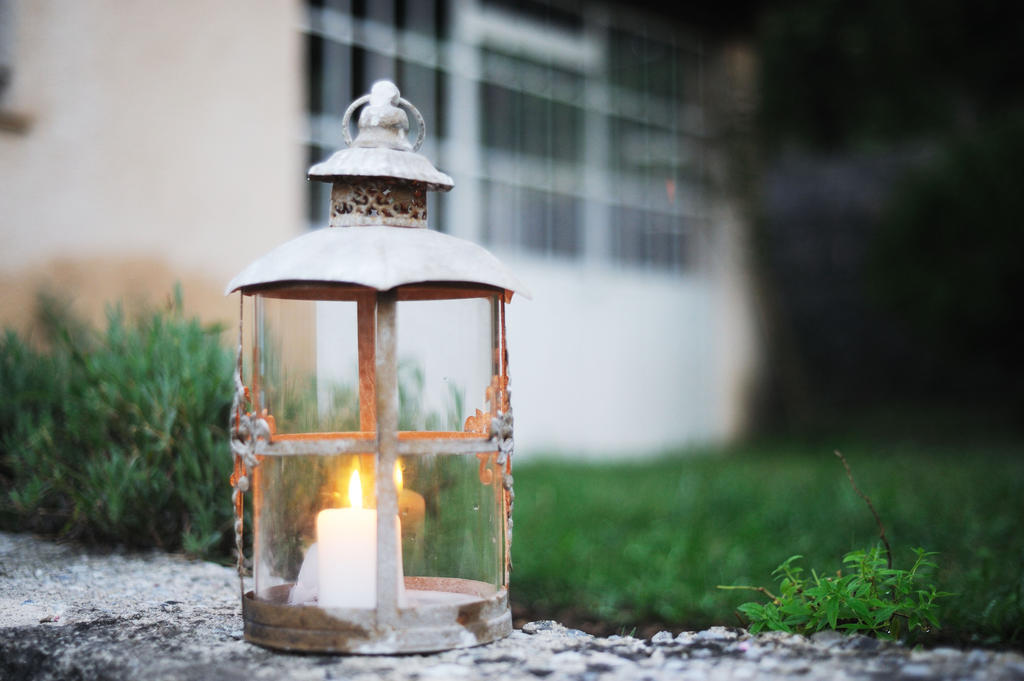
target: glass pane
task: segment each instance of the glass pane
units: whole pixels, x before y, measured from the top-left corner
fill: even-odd
[[[334,603],[349,607],[374,607],[375,598],[376,527],[373,455],[347,455],[339,456],[264,456],[254,474],[254,576],[257,597],[297,605],[322,603],[339,581],[364,581],[361,595],[351,595],[350,602]],[[469,579],[499,587],[503,582],[504,520],[500,467],[495,464],[493,454],[475,455],[422,455],[401,457],[396,470],[403,576]],[[348,525],[342,533],[330,524],[333,517]],[[408,605],[416,605],[416,597],[407,586]],[[351,529],[363,520],[362,532]],[[351,589],[342,585],[342,600]],[[339,553],[340,560],[326,560]]]
[[[305,37],[306,96],[306,107],[309,112],[318,113],[323,111],[322,87],[323,77],[325,40],[319,36],[308,34]]]
[[[439,112],[436,82],[439,73],[433,69],[413,62],[399,60],[398,65],[402,97],[413,103],[420,112],[428,128],[425,138],[430,146],[422,148],[420,152],[429,158],[437,158],[437,139],[444,123]],[[415,140],[418,133],[418,123],[410,117],[410,141]]]
[[[332,545],[332,537],[319,537],[318,525],[323,532],[322,511],[338,509],[372,509],[376,506],[373,492],[375,475],[373,454],[334,456],[264,456],[254,473],[254,574],[256,595],[260,598],[294,604],[317,602],[321,571],[327,581],[332,581],[330,569],[320,570],[319,554]],[[350,553],[355,552],[366,561],[375,561],[375,524],[371,524],[373,535],[365,538],[362,547],[347,547]],[[359,495],[352,495],[353,471]],[[375,572],[369,590],[375,593]]]
[[[521,224],[521,243],[525,249],[542,253],[572,255],[580,252],[580,237],[577,220],[579,203],[574,197],[523,188],[519,193]]]
[[[285,300],[257,296],[255,365],[259,368],[254,384],[258,407],[272,418],[274,432],[281,434],[359,430],[358,349],[356,339],[356,306],[355,302]]]
[[[492,380],[492,300],[478,299],[406,301],[398,303],[397,315],[398,337],[397,346],[399,393],[399,429],[425,431],[462,431],[466,418],[473,415],[477,409],[489,411],[485,396]]]
[[[614,252],[617,259],[623,262],[636,265],[648,265],[659,268],[678,271],[685,269],[692,259],[689,227],[683,217],[624,207],[618,207],[613,212],[614,219],[612,227]]]
[[[409,577],[443,577],[476,580],[497,586],[503,581],[503,509],[501,495],[501,472],[495,471],[494,454],[481,454],[484,461],[482,474],[480,460],[474,455],[423,455],[402,457],[400,461],[403,482],[399,497],[404,576]]]

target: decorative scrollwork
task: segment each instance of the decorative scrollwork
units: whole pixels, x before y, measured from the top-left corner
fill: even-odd
[[[249,472],[259,464],[256,453],[257,441],[271,442],[271,429],[268,420],[252,413],[244,412],[242,405],[248,401],[248,391],[241,382],[240,376],[236,376],[236,392],[232,409],[230,446],[233,454]]]
[[[500,412],[491,419],[490,428],[490,435],[498,440],[498,456],[496,462],[500,465],[504,465],[511,457],[514,448],[513,431],[513,418],[511,408],[508,411]]]
[[[496,458],[497,470],[503,470],[502,484],[506,513],[506,584],[508,583],[509,573],[511,569],[511,551],[513,522],[512,516],[514,497],[513,485],[514,481],[511,471],[512,457],[514,446],[513,428],[514,422],[511,407],[505,411],[500,412],[492,418],[490,426],[490,435],[498,440],[498,452]],[[507,391],[504,390],[507,404]]]
[[[463,428],[464,432],[470,433],[485,434],[489,433],[490,423],[490,415],[477,408],[474,414],[466,418]]]
[[[388,179],[362,179],[357,183],[335,182],[332,190],[330,220],[330,225],[336,227],[356,225],[386,224],[392,226],[425,227],[427,215],[426,192],[412,183]]]
[[[267,419],[245,411],[245,407],[250,401],[249,392],[242,381],[241,372],[241,343],[239,343],[235,374],[234,378],[236,391],[233,399],[229,425],[230,441],[229,445],[234,461],[234,471],[230,480],[233,490],[232,495],[235,517],[234,525],[238,572],[240,587],[244,596],[244,556],[243,533],[244,494],[250,487],[253,469],[260,464],[256,450],[258,441],[271,442],[272,425]]]

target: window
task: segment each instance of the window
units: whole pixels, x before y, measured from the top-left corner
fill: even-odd
[[[644,17],[624,8],[576,7],[539,1],[481,0],[474,2],[378,0],[352,1],[324,0],[309,3],[306,26],[309,132],[307,141],[311,164],[342,146],[340,121],[345,107],[379,78],[394,78],[406,98],[421,110],[430,128],[423,152],[456,179],[460,196],[444,201],[431,199],[430,220],[433,227],[471,237],[499,250],[683,272],[695,260],[693,231],[703,223],[705,137],[702,127],[702,55],[699,41],[659,18]],[[328,187],[309,186],[310,224],[326,224]],[[447,215],[436,211],[447,203]]]

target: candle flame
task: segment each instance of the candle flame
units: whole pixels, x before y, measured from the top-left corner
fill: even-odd
[[[349,494],[350,506],[353,508],[362,508],[362,496],[360,476],[358,470],[353,470],[350,480],[349,487]]]
[[[402,490],[403,486],[403,474],[400,466],[398,462],[396,461],[394,469],[394,478],[397,490]]]

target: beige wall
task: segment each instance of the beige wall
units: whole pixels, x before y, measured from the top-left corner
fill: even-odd
[[[302,120],[300,4],[297,0],[134,0],[13,0],[14,82],[0,106],[0,324],[24,324],[35,288],[48,282],[73,296],[81,312],[96,317],[106,301],[123,297],[161,302],[177,279],[185,285],[186,307],[209,318],[237,316],[237,302],[222,297],[224,284],[249,261],[300,231],[304,163],[300,139]]]

